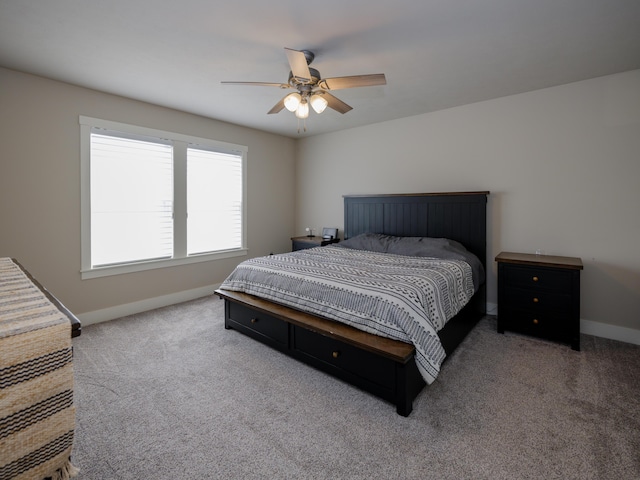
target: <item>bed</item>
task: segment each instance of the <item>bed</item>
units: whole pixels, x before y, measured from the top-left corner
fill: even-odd
[[[344,197],[344,242],[303,252],[243,262],[216,292],[225,302],[225,328],[237,330],[287,354],[395,404],[397,412],[404,416],[409,415],[415,398],[425,385],[435,379],[440,364],[457,346],[485,313],[486,291],[484,284],[469,268],[454,276],[440,264],[456,262],[448,259],[438,260],[438,267],[462,289],[457,294],[437,294],[443,297],[467,297],[458,302],[455,298],[446,300],[454,316],[445,324],[443,319],[431,334],[425,334],[426,345],[397,335],[386,327],[380,331],[342,317],[351,306],[320,309],[302,295],[297,302],[288,294],[272,296],[273,300],[261,298],[263,294],[286,291],[280,275],[269,271],[271,282],[268,289],[247,289],[251,294],[245,293],[238,271],[246,269],[245,263],[251,263],[254,269],[260,270],[269,263],[290,263],[291,272],[297,270],[301,278],[315,279],[326,274],[335,282],[347,276],[351,281],[359,275],[359,261],[370,261],[413,276],[423,269],[422,262],[433,260],[382,253],[347,248],[372,234],[387,239],[416,240],[424,237],[445,238],[448,242],[463,245],[476,259],[482,268],[486,268],[486,205],[488,192],[455,192],[451,193],[384,195],[356,195]],[[411,283],[423,282],[422,277],[408,276],[408,282],[397,290],[412,290]],[[309,283],[314,295],[320,295],[325,284]],[[408,301],[397,309],[402,312],[412,308]],[[385,309],[388,302],[379,301],[375,310]],[[332,259],[328,264],[314,263],[323,259]],[[383,271],[377,275],[384,277],[389,272]],[[361,295],[358,290],[347,295]],[[384,297],[374,292],[373,297]],[[435,283],[443,282],[439,276]]]

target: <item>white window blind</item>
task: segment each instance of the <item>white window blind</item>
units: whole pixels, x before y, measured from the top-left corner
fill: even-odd
[[[242,155],[223,153],[191,146],[187,150],[187,254],[192,255],[215,251],[240,248],[242,244],[242,201],[243,197],[242,166]]]
[[[173,162],[171,145],[117,136],[113,133],[91,133],[91,262],[93,267],[162,258],[171,258],[173,253]]]
[[[85,279],[246,255],[246,169],[247,147],[205,138],[80,116],[81,140],[81,252],[82,278]]]

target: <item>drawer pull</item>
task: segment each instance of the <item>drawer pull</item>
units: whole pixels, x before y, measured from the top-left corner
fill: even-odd
[[[537,319],[533,319],[533,324],[537,325],[539,324],[539,320]]]
[[[538,282],[539,280],[540,279],[536,276],[535,275],[532,279],[534,282]]]
[[[332,356],[334,359],[339,357],[340,356],[340,352],[338,351],[333,351],[332,354]]]
[[[258,319],[256,318],[251,318],[250,322],[253,324],[257,323],[258,321]]]
[[[534,303],[538,303],[539,301],[540,300],[536,297],[534,297],[533,300]]]

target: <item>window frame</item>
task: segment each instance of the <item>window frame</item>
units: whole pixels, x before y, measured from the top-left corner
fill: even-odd
[[[210,261],[247,255],[247,174],[246,170],[248,147],[207,138],[198,137],[79,115],[80,132],[81,160],[80,170],[81,185],[81,279],[88,279]],[[90,156],[91,144],[91,134],[94,129],[119,132],[132,135],[156,138],[170,142],[173,146],[174,230],[174,246],[172,258],[145,260],[113,265],[93,267],[91,263],[91,205],[90,178],[91,160]],[[241,247],[232,249],[197,254],[187,255],[187,241],[186,237],[187,219],[187,180],[186,176],[187,158],[187,150],[189,146],[200,147],[241,156],[242,162],[242,224]]]

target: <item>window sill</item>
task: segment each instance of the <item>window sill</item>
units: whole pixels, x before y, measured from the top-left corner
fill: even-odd
[[[228,258],[243,256],[247,255],[248,250],[244,247],[243,249],[231,250],[213,253],[195,255],[182,258],[176,258],[152,260],[121,265],[107,266],[81,270],[81,276],[82,280],[97,278],[130,273],[189,264],[199,263]]]

